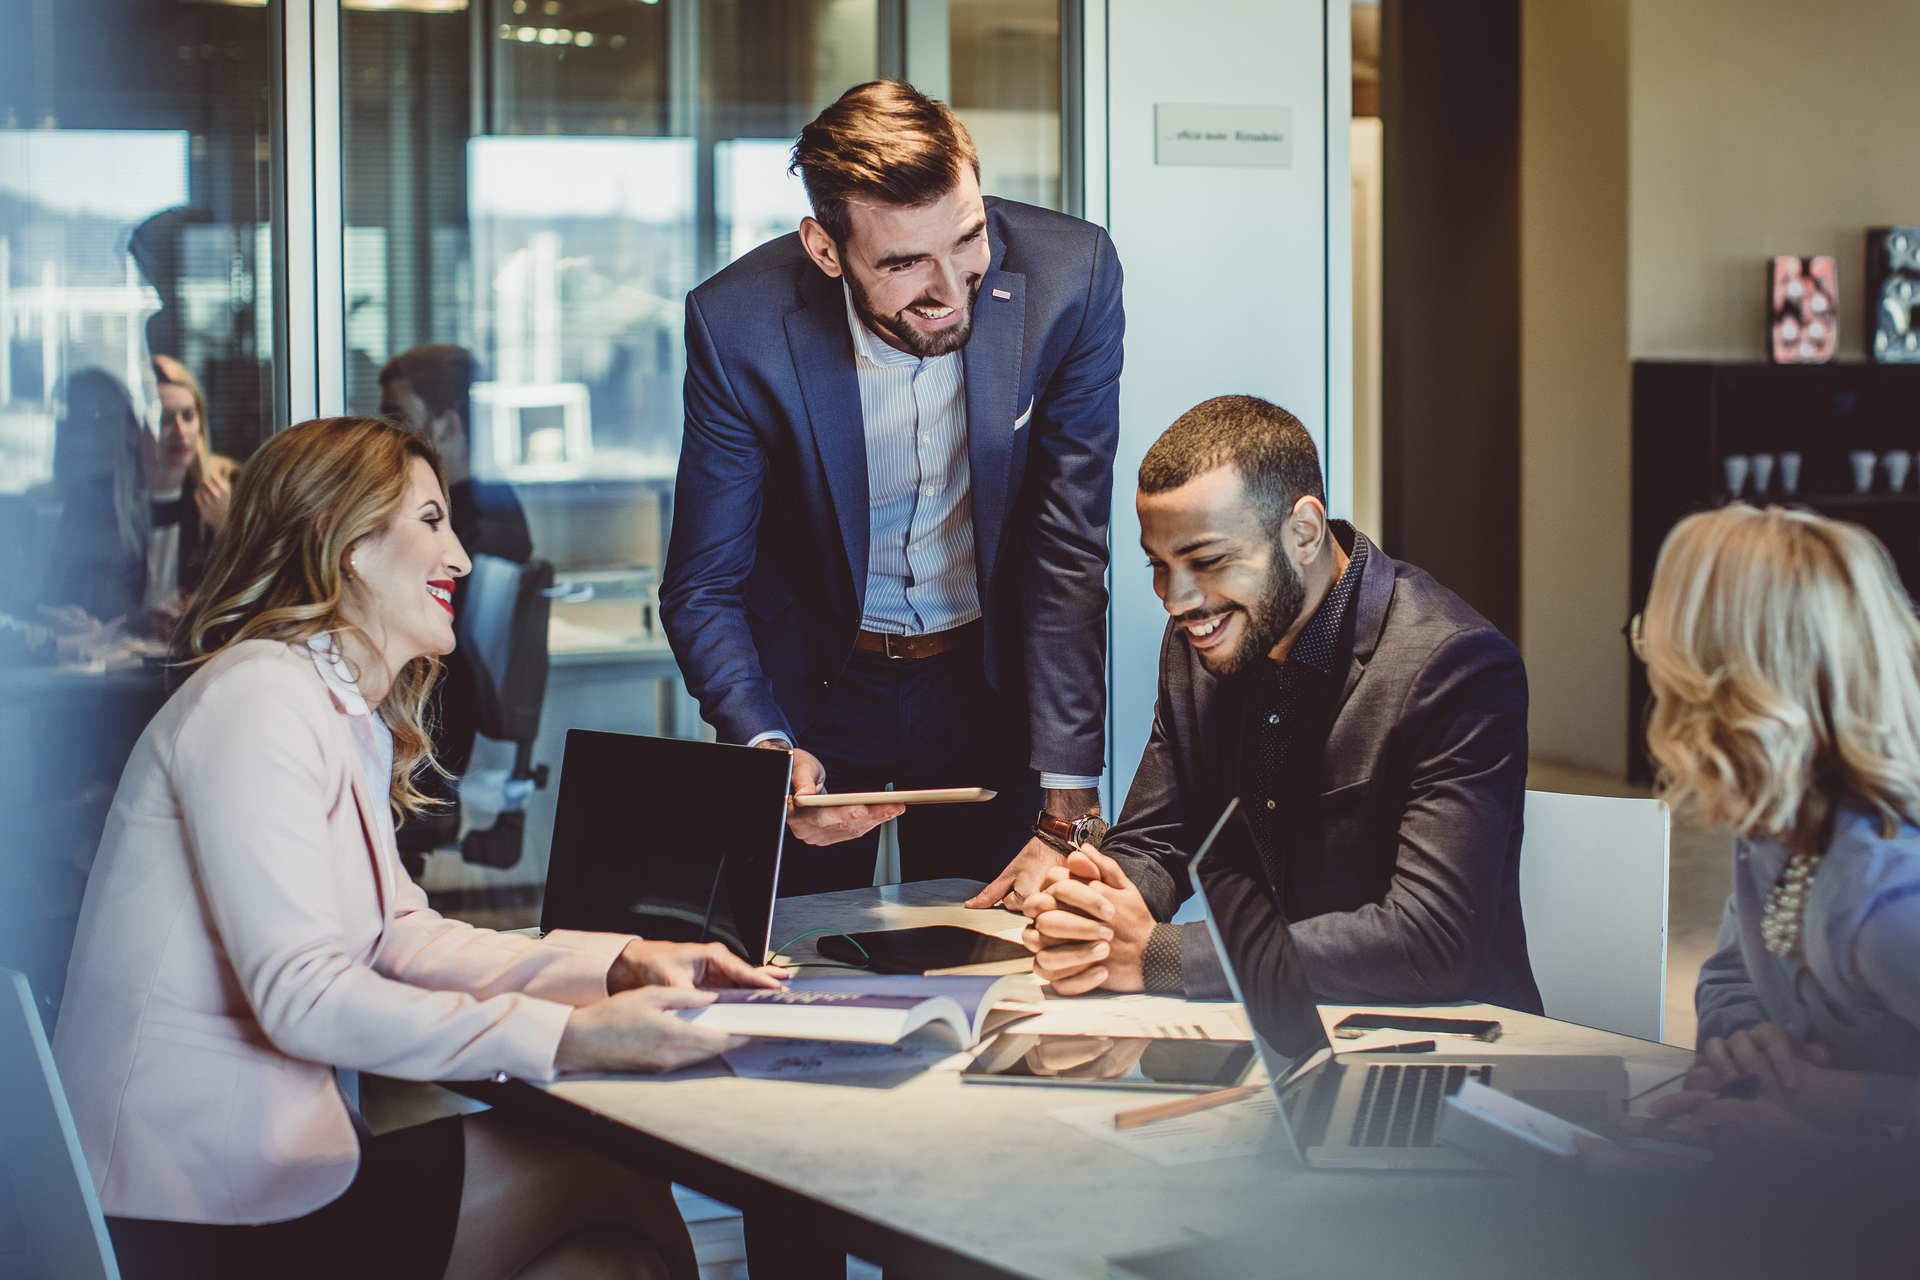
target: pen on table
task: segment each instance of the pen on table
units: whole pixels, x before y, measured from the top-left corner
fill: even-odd
[[[1159,1120],[1178,1117],[1238,1101],[1251,1096],[1265,1089],[1266,1085],[1249,1085],[1206,1093],[1121,1111],[1114,1116],[1116,1129],[1131,1129]]]
[[[1717,1090],[1715,1096],[1719,1099],[1736,1099],[1743,1100],[1755,1098],[1762,1090],[1764,1083],[1763,1079],[1758,1073],[1746,1073],[1729,1081]]]
[[[1366,1049],[1350,1051],[1358,1054],[1413,1054],[1430,1053],[1436,1050],[1436,1041],[1428,1039]]]

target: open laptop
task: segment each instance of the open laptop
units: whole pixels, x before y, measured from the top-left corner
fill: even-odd
[[[1610,1132],[1614,1119],[1624,1113],[1627,1080],[1624,1060],[1618,1056],[1500,1053],[1497,1048],[1434,1054],[1335,1054],[1287,931],[1280,930],[1277,981],[1247,982],[1237,971],[1203,882],[1203,867],[1231,822],[1236,836],[1248,841],[1247,857],[1253,857],[1251,829],[1236,800],[1230,802],[1190,862],[1189,872],[1235,1000],[1244,1007],[1277,1100],[1280,1124],[1297,1157],[1314,1168],[1418,1170],[1485,1170],[1487,1166],[1465,1153],[1436,1143],[1445,1098],[1471,1078],[1597,1132]]]
[[[720,941],[751,964],[766,963],[786,817],[792,758],[785,752],[685,740],[573,729],[568,732],[540,927],[628,933],[667,941]]]

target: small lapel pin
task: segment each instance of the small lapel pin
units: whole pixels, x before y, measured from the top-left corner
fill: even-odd
[[[1004,299],[1011,299],[1012,296],[1010,292],[999,288],[995,288],[990,291],[993,297]]]

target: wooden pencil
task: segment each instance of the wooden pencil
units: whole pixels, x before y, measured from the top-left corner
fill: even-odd
[[[1130,1129],[1160,1120],[1182,1116],[1241,1100],[1263,1090],[1266,1085],[1249,1085],[1215,1091],[1121,1111],[1115,1115],[1114,1122],[1117,1129]]]

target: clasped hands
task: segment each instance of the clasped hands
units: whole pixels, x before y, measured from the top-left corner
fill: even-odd
[[[1037,890],[1027,895],[1020,908],[1032,923],[1022,933],[1022,943],[1035,953],[1034,973],[1061,995],[1076,995],[1102,988],[1118,992],[1144,991],[1142,961],[1147,941],[1156,923],[1142,896],[1114,859],[1085,844],[1066,857],[1064,864],[1046,871]]]
[[[608,998],[575,1009],[568,1018],[554,1061],[562,1071],[671,1071],[745,1045],[747,1037],[722,1034],[680,1017],[676,1011],[704,1007],[717,999],[712,988],[743,987],[774,989],[783,985],[775,970],[748,965],[720,943],[693,944],[632,939],[607,972]]]

